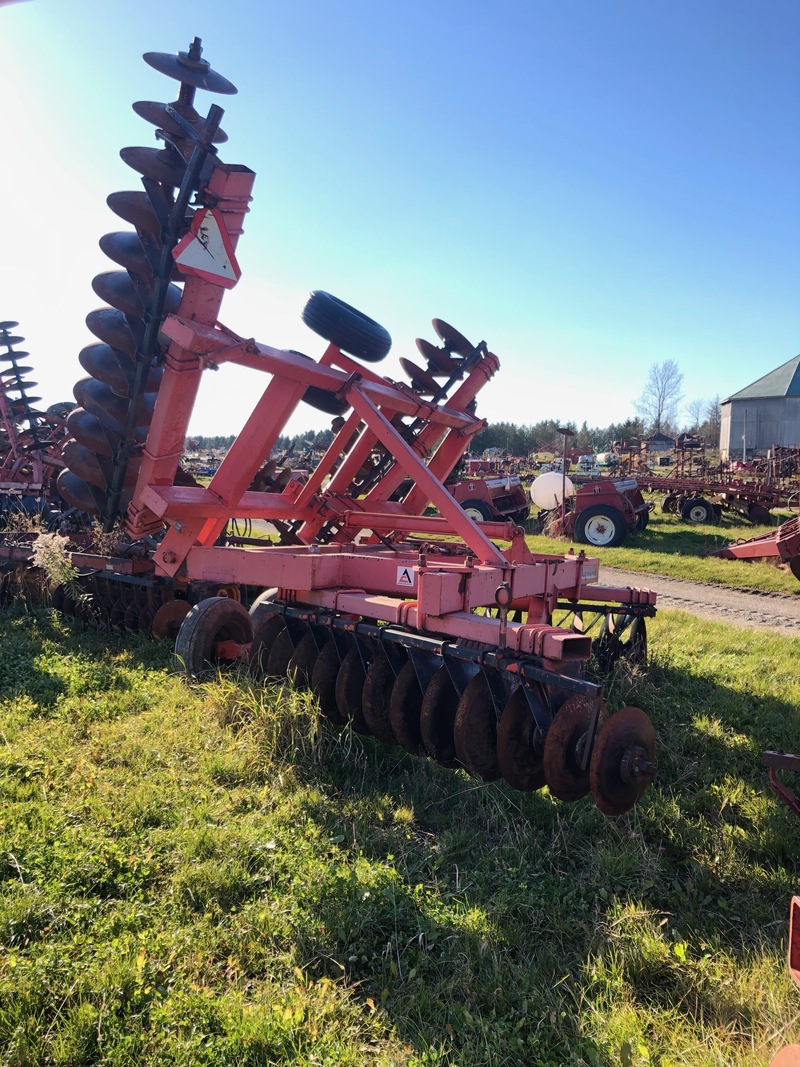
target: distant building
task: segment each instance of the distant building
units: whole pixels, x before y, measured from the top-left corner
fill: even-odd
[[[800,354],[721,402],[720,448],[723,461],[742,458],[746,449],[747,455],[764,454],[774,445],[791,447],[800,445]]]
[[[675,437],[658,432],[644,439],[646,443],[648,451],[665,451],[674,449]]]

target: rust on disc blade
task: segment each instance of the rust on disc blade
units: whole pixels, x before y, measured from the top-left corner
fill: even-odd
[[[187,135],[181,126],[169,112],[167,104],[151,101],[137,101],[132,106],[135,113],[173,137],[186,139]],[[203,133],[205,126],[205,121],[192,106],[172,104],[173,110],[178,111],[185,120],[198,132]],[[214,144],[221,144],[228,140],[227,135],[219,128],[211,139]]]
[[[67,430],[75,439],[96,453],[110,458],[113,457],[115,445],[119,439],[111,439],[99,420],[81,407],[73,409],[67,417]]]
[[[423,696],[420,717],[420,726],[423,743],[428,754],[438,763],[444,766],[455,767],[459,765],[455,750],[454,733],[455,718],[460,698],[444,663],[434,675]]]
[[[318,700],[321,713],[334,724],[340,726],[346,725],[346,721],[339,713],[336,701],[336,681],[341,663],[336,645],[333,639],[329,639],[323,647],[318,656],[311,675],[311,687]]]
[[[488,684],[482,672],[472,678],[462,693],[457,709],[454,727],[454,738],[456,754],[461,763],[474,775],[486,781],[492,781],[502,777],[496,750],[497,732],[497,719]]]
[[[434,377],[427,371],[405,358],[400,358],[399,362],[404,371],[410,379],[414,388],[421,393],[426,394],[432,394],[438,391],[439,386]]]
[[[261,680],[265,679],[268,673],[268,664],[270,652],[273,644],[278,635],[284,628],[285,624],[281,616],[272,613],[258,617],[252,616],[254,631],[248,661],[248,672],[255,678]]]
[[[299,641],[289,662],[287,674],[297,689],[304,689],[309,687],[312,673],[319,653],[316,644],[313,634],[310,629]]]
[[[129,602],[126,608],[124,620],[124,629],[126,633],[133,634],[137,633],[139,629],[139,621],[140,607],[134,602]]]
[[[267,661],[267,675],[272,678],[284,678],[287,674],[290,661],[294,652],[294,646],[289,633],[284,624],[284,626],[275,637],[272,643]]]
[[[148,178],[174,188],[180,187],[186,168],[186,163],[175,149],[156,149],[148,147],[128,147],[120,150],[120,156],[126,164],[139,173]]]
[[[160,242],[162,229],[161,224],[149,199],[144,192],[132,191],[111,193],[107,198],[107,204],[112,211],[121,218],[135,227],[139,232],[148,234]]]
[[[521,686],[512,694],[503,711],[497,730],[497,752],[498,762],[503,778],[514,788],[524,792],[531,792],[542,788],[545,784],[542,754],[534,749],[536,724],[524,690]]]
[[[362,697],[365,679],[365,672],[359,649],[354,645],[347,653],[342,661],[336,680],[336,701],[339,714],[346,722],[351,722],[355,730],[368,735],[369,730],[362,712]]]
[[[644,793],[651,780],[649,776],[633,776],[627,781],[624,762],[634,756],[639,756],[654,765],[656,740],[653,725],[644,711],[634,707],[624,707],[608,719],[600,731],[595,743],[590,764],[590,785],[593,798],[599,810],[609,816],[621,815],[631,809]]]
[[[181,625],[190,609],[188,601],[180,599],[174,599],[166,602],[159,607],[154,616],[151,630],[153,638],[158,641],[168,639],[175,640]]]
[[[384,744],[393,745],[397,743],[392,729],[389,715],[391,694],[395,679],[395,674],[385,656],[381,652],[373,661],[366,673],[362,694],[361,708],[364,719],[370,733]]]
[[[570,698],[560,707],[547,731],[543,755],[543,767],[546,783],[554,796],[563,801],[575,801],[589,793],[589,767],[582,771],[579,761],[580,755],[579,744],[587,735],[590,723],[592,703],[588,698],[575,696]]]
[[[472,355],[475,347],[458,331],[447,323],[440,319],[436,318],[432,320],[433,328],[439,337],[444,343],[446,350],[466,358]]]
[[[104,254],[116,263],[132,273],[150,282],[153,280],[153,267],[138,234],[127,231],[109,233],[100,238],[99,245]]]
[[[420,721],[421,707],[423,695],[417,677],[413,662],[409,659],[400,670],[391,692],[389,716],[392,730],[397,741],[401,746],[414,755],[423,755],[426,750],[421,736]]]
[[[212,69],[206,60],[189,58],[189,53],[181,52],[177,54],[149,52],[142,55],[145,62],[159,72],[184,84],[208,91],[223,94],[236,94],[237,90],[234,84]]]

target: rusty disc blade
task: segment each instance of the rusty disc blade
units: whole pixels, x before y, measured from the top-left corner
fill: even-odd
[[[490,782],[501,777],[496,748],[497,719],[487,680],[481,671],[471,679],[462,693],[457,709],[454,727],[454,737],[456,754],[460,762],[475,776]]]
[[[512,787],[524,792],[531,792],[542,788],[545,784],[542,754],[535,747],[536,724],[524,690],[521,686],[511,696],[504,709],[497,728],[497,757],[502,776]]]
[[[65,445],[62,454],[65,464],[74,474],[104,491],[108,490],[111,480],[113,468],[107,458],[101,458],[85,446],[74,440],[68,440]]]
[[[116,215],[132,225],[141,233],[145,233],[161,242],[162,226],[146,193],[139,191],[121,191],[110,194],[107,198],[107,205]]]
[[[417,348],[427,361],[429,372],[436,376],[450,376],[460,368],[463,361],[448,354],[444,349],[436,347],[425,339],[417,338],[416,343]]]
[[[234,84],[213,70],[206,60],[190,58],[188,53],[180,51],[177,55],[167,53],[149,52],[142,55],[145,62],[159,72],[184,84],[211,92],[222,94],[236,94],[237,90]]]
[[[654,728],[648,716],[640,708],[624,707],[608,719],[597,736],[590,764],[590,783],[592,795],[598,809],[606,815],[614,816],[623,814],[633,807],[645,791],[653,776],[634,772],[632,761],[638,757],[654,767],[656,741]]]
[[[355,730],[361,733],[369,733],[368,727],[363,715],[361,702],[365,678],[365,672],[359,649],[354,645],[347,653],[341,663],[336,682],[336,701],[340,717],[344,718],[346,722],[350,722]]]
[[[115,448],[119,440],[108,433],[96,417],[81,407],[76,407],[68,414],[66,424],[68,432],[78,441],[99,455],[113,457]]]
[[[181,624],[189,612],[190,608],[188,601],[176,598],[168,601],[161,605],[155,613],[152,623],[152,635],[155,640],[160,641],[166,639],[174,641],[177,637]]]
[[[173,188],[180,187],[186,168],[186,163],[175,149],[158,149],[147,147],[128,147],[120,150],[120,156],[126,164],[143,176]]]
[[[140,607],[134,602],[127,604],[124,620],[124,629],[126,633],[133,634],[139,632],[139,623]]]
[[[444,663],[435,673],[423,696],[420,717],[420,726],[423,742],[428,755],[442,766],[455,767],[459,765],[454,742],[454,728],[459,696]]]
[[[81,383],[80,396],[76,393],[76,399],[112,433],[120,437],[124,436],[129,405],[127,399],[119,396],[103,383],[91,378]],[[150,423],[156,398],[156,393],[144,393],[137,411],[136,425],[142,432]]]
[[[87,514],[98,515],[104,511],[107,501],[106,494],[66,469],[58,473],[57,486],[60,496],[70,505]]]
[[[87,346],[79,353],[79,362],[89,375],[107,385],[120,396],[128,398],[135,378],[136,366],[130,358],[123,352],[116,350],[103,342]],[[149,367],[144,386],[146,392],[156,392],[163,376],[163,367]]]
[[[402,356],[399,361],[402,368],[410,379],[414,389],[424,395],[432,395],[439,390],[439,385],[433,376],[427,371]]]
[[[137,101],[132,106],[135,113],[160,129],[173,138],[187,138],[187,134],[169,112],[167,104],[151,101]],[[200,114],[191,106],[172,104],[172,108],[180,113],[183,118],[202,136],[206,123]],[[217,144],[225,143],[229,138],[219,127],[212,138],[212,143]]]
[[[339,714],[336,698],[336,683],[341,663],[337,647],[333,639],[329,638],[319,654],[311,675],[311,687],[318,700],[321,712],[333,725],[344,726],[348,720]]]
[[[267,664],[267,677],[278,679],[286,677],[289,665],[294,652],[294,645],[288,630],[285,625],[275,637],[270,648]]]
[[[579,696],[572,696],[560,707],[548,729],[544,745],[543,764],[546,783],[554,796],[563,801],[575,801],[589,793],[589,769],[582,770],[579,761],[581,753],[580,744],[586,744],[592,707],[590,699]]]
[[[140,320],[127,318],[122,312],[114,308],[100,308],[92,311],[86,317],[86,324],[91,333],[95,335],[98,339],[123,352],[132,358],[136,358],[137,346],[143,342],[144,334],[144,327]]]
[[[458,331],[443,320],[436,318],[432,320],[432,325],[437,335],[444,343],[445,350],[449,353],[454,353],[465,358],[471,356],[475,347]]]
[[[120,595],[112,601],[108,622],[113,631],[119,633],[124,632],[124,623],[127,606]]]
[[[261,616],[252,616],[253,627],[254,631],[249,655],[248,666],[249,673],[256,679],[262,680],[267,677],[269,656],[274,642],[278,635],[284,628],[285,624],[280,615],[272,613]]]
[[[373,661],[366,673],[361,700],[362,713],[369,732],[384,744],[393,745],[397,743],[392,729],[389,715],[391,693],[395,679],[395,675],[385,655],[381,653]]]
[[[297,689],[305,689],[309,687],[313,669],[319,654],[313,632],[309,629],[307,633],[301,638],[295,648],[287,669],[287,675]]]
[[[152,284],[154,274],[152,265],[138,234],[126,231],[107,234],[100,238],[99,245],[105,255],[126,270]]]
[[[423,695],[417,677],[413,662],[409,660],[402,667],[396,679],[391,693],[389,714],[392,731],[398,743],[409,752],[416,755],[425,755],[425,748],[421,733],[420,722],[421,708]]]
[[[138,624],[138,629],[140,633],[147,634],[151,632],[152,623],[154,618],[154,614],[153,609],[147,606],[144,606],[139,609]]]

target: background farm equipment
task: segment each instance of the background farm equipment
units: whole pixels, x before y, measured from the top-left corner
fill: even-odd
[[[554,472],[538,476],[531,487],[531,500],[539,509],[539,521],[544,532],[553,537],[563,536],[594,547],[615,547],[623,544],[629,535],[643,530],[648,524],[650,506],[644,499],[636,479],[596,478],[575,487],[572,480]]]
[[[235,253],[254,182],[252,171],[217,159],[222,110],[214,105],[204,120],[194,109],[195,89],[232,93],[234,87],[208,66],[197,38],[186,54],[147,53],[147,63],[181,83],[175,104],[137,103],[134,111],[156,126],[164,148],[124,148],[122,158],[142,175],[144,192],[112,194],[109,207],[136,230],[104,236],[100,245],[122,269],[95,277],[93,290],[111,305],[89,313],[86,324],[99,341],[81,351],[80,362],[89,375],[75,386],[79,405],[70,415],[59,490],[75,507],[99,516],[116,542],[112,554],[72,553],[96,621],[124,630],[146,630],[175,639],[176,663],[190,676],[227,664],[246,664],[258,678],[289,677],[312,688],[327,719],[487,780],[502,778],[521,791],[547,787],[568,802],[590,793],[602,812],[620,815],[638,800],[655,774],[655,735],[647,715],[633,707],[609,714],[601,685],[584,677],[596,626],[607,666],[625,655],[641,659],[647,618],[655,614],[655,595],[648,590],[598,588],[598,561],[580,555],[533,555],[515,519],[477,522],[444,485],[484,424],[475,414],[476,397],[500,367],[485,341],[475,344],[441,319],[432,320],[440,344],[416,340],[427,367],[400,359],[408,381],[394,381],[370,369],[388,354],[392,339],[381,325],[327,292],[313,292],[303,312],[304,323],[327,343],[319,360],[242,337],[218,321],[224,292],[238,281]],[[230,363],[267,373],[269,384],[207,487],[198,486],[178,466],[202,375]],[[262,487],[258,478],[292,414],[303,401],[335,416],[333,442],[304,482],[289,475]],[[229,534],[235,520],[263,520],[275,531],[271,542]],[[53,599],[67,613],[83,610],[71,589],[61,587]],[[613,487],[638,516],[629,484]],[[15,566],[25,552],[18,545],[5,551]]]
[[[521,526],[528,517],[530,506],[527,494],[518,475],[507,474],[480,478],[470,478],[447,484],[450,492],[468,515],[477,521],[503,521],[508,519]]]
[[[795,517],[784,523],[775,530],[748,540],[734,543],[717,550],[715,554],[722,558],[749,561],[763,559],[777,559],[787,564],[794,575],[800,581],[800,518]]]
[[[24,342],[24,338],[11,332],[20,324],[13,321],[2,321],[0,325],[0,527],[4,526],[14,514],[43,515],[50,521],[56,521],[61,502],[55,484],[57,475],[63,468],[62,452],[66,437],[66,418],[73,404],[69,403],[56,404],[42,412],[35,407],[42,399],[30,393],[38,384],[29,377],[34,368],[23,364],[30,354],[16,347]]]

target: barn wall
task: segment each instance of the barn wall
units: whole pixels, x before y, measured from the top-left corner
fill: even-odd
[[[763,453],[773,445],[800,446],[800,398],[796,397],[780,398],[757,398],[742,400],[732,400],[722,404],[721,413],[720,447],[723,459],[742,459],[743,435],[746,431],[746,445],[749,454],[755,451]]]

